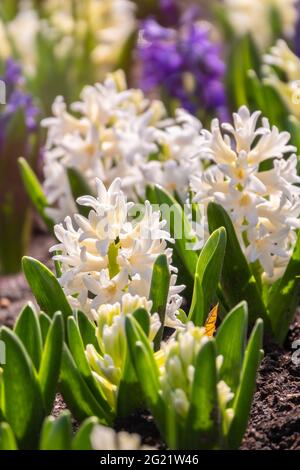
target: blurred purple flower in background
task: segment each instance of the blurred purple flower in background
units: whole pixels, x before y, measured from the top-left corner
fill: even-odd
[[[22,110],[24,114],[26,130],[30,133],[37,129],[37,118],[39,111],[33,101],[32,96],[24,91],[22,86],[24,83],[21,67],[13,59],[9,59],[6,61],[4,74],[2,78],[6,86],[6,98],[7,102],[3,111],[0,116],[0,144],[3,140],[7,126],[10,120],[18,110]]]
[[[220,47],[212,41],[210,29],[208,23],[198,21],[198,8],[191,7],[186,13],[177,20],[173,15],[178,24],[174,28],[162,26],[152,17],[145,20],[142,24],[143,37],[144,41],[138,45],[138,54],[141,64],[141,87],[146,93],[159,88],[169,98],[176,99],[182,106],[193,114],[197,114],[203,110],[209,114],[216,114],[223,119],[227,118],[226,94],[223,82],[225,71],[225,65],[220,56]],[[162,0],[161,6],[172,11],[173,0]]]

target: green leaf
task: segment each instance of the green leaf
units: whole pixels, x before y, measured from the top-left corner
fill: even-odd
[[[235,395],[233,406],[234,413],[234,417],[230,427],[228,437],[229,447],[233,449],[239,448],[241,441],[246,430],[254,392],[255,391],[257,371],[262,358],[262,352],[261,352],[263,337],[263,321],[259,318],[254,327],[247,346],[244,359],[241,375],[240,384]]]
[[[61,313],[56,313],[48,332],[46,339],[41,361],[38,377],[44,401],[45,408],[47,414],[51,412],[53,406],[60,369],[64,336],[63,325],[63,321]]]
[[[119,70],[123,70],[127,73],[125,74],[130,74],[130,71],[133,64],[132,64],[134,56],[134,51],[136,46],[137,36],[137,32],[136,30],[131,34],[130,34],[127,40],[123,42],[123,46],[119,57],[117,61],[117,63],[116,70],[121,69]]]
[[[67,170],[68,178],[72,194],[76,202],[79,197],[89,195],[93,195],[93,192],[87,181],[80,172],[73,168],[68,168]],[[87,217],[90,211],[90,207],[85,207],[78,204],[77,203],[77,207],[80,214]]]
[[[91,444],[91,434],[93,430],[96,425],[100,424],[99,420],[95,417],[91,417],[91,418],[86,419],[80,427],[75,436],[72,443],[72,450],[93,450],[93,448]]]
[[[51,325],[51,320],[49,316],[43,312],[41,312],[39,316],[39,320],[42,337],[43,344],[45,343],[48,332]]]
[[[210,340],[202,346],[198,354],[196,362],[193,386],[191,398],[191,402],[186,424],[186,428],[185,432],[186,440],[182,448],[197,449],[212,449],[214,444],[217,440],[218,432],[218,412],[217,387],[216,354],[214,341]]]
[[[34,308],[33,304],[29,302],[24,308],[18,318],[15,326],[14,330],[17,336],[18,336],[25,347],[37,371],[38,370],[41,358],[42,352],[42,338],[40,326],[38,318]]]
[[[35,174],[25,159],[22,156],[18,161],[23,182],[27,193],[31,201],[39,214],[44,221],[47,226],[52,232],[54,223],[46,214],[46,210],[49,206],[49,204],[41,186]]]
[[[75,362],[78,369],[92,393],[95,398],[102,408],[109,414],[110,410],[108,406],[104,396],[98,385],[93,377],[91,369],[85,355],[85,347],[81,337],[78,325],[73,317],[69,317],[67,326],[68,336],[68,343],[69,349]]]
[[[153,205],[159,204],[158,203],[155,189],[153,185],[147,185],[146,188],[146,200],[147,200]]]
[[[188,323],[188,318],[184,310],[180,308],[179,307],[178,312],[179,312],[177,316],[177,319],[181,321],[184,324]]]
[[[126,354],[125,365],[119,387],[117,405],[117,416],[125,418],[142,406],[142,394],[139,392],[140,388],[135,371],[134,369],[129,351],[127,349]],[[149,314],[144,308],[139,308],[133,313],[133,317],[141,327],[147,337],[149,336],[150,324]],[[127,400],[130,395],[131,400]]]
[[[193,322],[196,326],[203,326],[208,315],[215,300],[217,290],[222,270],[226,244],[226,230],[222,227],[213,232],[204,246],[199,256],[197,264],[192,302],[189,314],[189,320]]]
[[[246,302],[241,302],[226,316],[218,329],[216,337],[216,342],[218,354],[223,356],[223,363],[220,372],[220,378],[226,382],[233,392],[235,392],[239,384],[241,371],[246,343],[246,339],[248,320],[248,311]]]
[[[266,328],[270,327],[270,321],[264,305],[256,282],[241,248],[231,220],[226,211],[218,204],[211,202],[208,206],[208,215],[209,229],[211,233],[218,228],[225,227],[227,235],[227,242],[223,266],[221,281],[222,287],[226,300],[231,308],[243,300],[247,301],[249,312],[249,319],[252,324],[258,317],[262,317],[265,323]]]
[[[40,445],[40,450],[71,450],[72,432],[71,414],[67,411],[63,411],[57,419],[52,416],[47,417],[44,422],[41,434]]]
[[[3,365],[3,410],[6,420],[10,425],[21,448],[32,448],[37,446],[37,436],[45,413],[43,405],[43,401],[41,392],[34,367],[29,356],[17,335],[5,327],[0,330],[0,337],[6,347],[6,364]]]
[[[243,105],[249,105],[252,97],[249,96],[248,79],[248,71],[253,70],[259,72],[261,60],[255,45],[250,35],[246,33],[243,37],[238,39],[232,47],[230,52],[227,79],[227,87],[230,100],[233,104],[234,109],[238,108]]]
[[[92,393],[78,369],[76,364],[68,348],[64,345],[62,360],[60,379],[60,388],[65,401],[75,417],[79,422],[91,416],[97,416],[103,425],[111,424],[112,420],[112,415],[107,413],[100,405]]]
[[[172,237],[175,241],[175,249],[189,275],[192,279],[194,278],[197,262],[197,254],[191,249],[196,241],[196,237],[193,235],[191,227],[186,215],[183,209],[173,197],[162,188],[158,186],[155,186],[156,197],[162,214],[163,219],[167,220],[169,230]]]
[[[292,322],[300,299],[300,233],[299,231],[296,244],[292,256],[284,273],[281,279],[271,291],[268,301],[268,310],[271,322],[273,333],[275,338],[279,343],[283,342],[288,332],[289,326]]]
[[[126,317],[125,324],[126,335],[131,359],[137,376],[145,397],[149,405],[154,410],[157,406],[159,395],[159,371],[148,339],[141,327],[135,319],[131,317]]]
[[[8,423],[4,422],[0,423],[0,451],[7,450],[18,450],[17,444],[12,430]]]
[[[76,317],[81,337],[85,347],[89,344],[92,344],[98,352],[100,352],[99,347],[96,336],[96,328],[95,323],[92,323],[84,313],[80,311],[76,311]]]
[[[161,322],[161,326],[155,338],[154,342],[154,346],[155,350],[159,349],[163,334],[165,320],[165,316],[168,297],[169,291],[170,279],[170,275],[168,263],[167,259],[165,255],[159,255],[154,264],[153,269],[150,291],[149,297],[153,304],[152,307],[151,313],[158,313]]]
[[[58,281],[52,272],[44,265],[36,259],[29,257],[23,257],[22,264],[24,273],[28,283],[41,309],[47,313],[52,318],[56,311],[61,311],[65,319],[72,314],[72,310],[62,289]]]

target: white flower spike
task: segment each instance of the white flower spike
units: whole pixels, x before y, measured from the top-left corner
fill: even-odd
[[[297,172],[297,157],[293,152],[297,149],[289,143],[290,136],[288,132],[280,132],[275,125],[271,128],[267,119],[263,117],[261,128],[258,124],[260,112],[251,113],[244,105],[233,117],[233,125],[226,123],[221,126],[217,119],[212,122],[211,132],[203,131],[205,139],[200,153],[211,159],[214,164],[202,173],[191,177],[191,187],[195,195],[194,200],[207,205],[211,200],[222,205],[231,217],[242,248],[249,261],[253,263],[258,260],[261,264],[266,278],[275,279],[281,275],[290,257],[296,238],[295,230],[300,226],[300,189],[296,184],[300,182]]]

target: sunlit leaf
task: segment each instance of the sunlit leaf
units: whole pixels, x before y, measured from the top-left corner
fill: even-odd
[[[60,285],[54,274],[44,265],[36,259],[29,257],[24,257],[22,261],[23,271],[26,277],[28,283],[41,309],[53,318],[54,312],[61,311],[65,319],[72,314],[72,310]]]

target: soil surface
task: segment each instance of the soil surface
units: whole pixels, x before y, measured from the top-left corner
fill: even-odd
[[[257,390],[254,397],[248,428],[241,447],[242,450],[300,450],[300,351],[300,335],[300,311],[298,311],[294,322],[290,329],[288,337],[283,347],[272,344],[265,345],[265,355],[260,368],[257,381]],[[0,278],[0,325],[12,326],[24,303],[33,299],[29,288],[22,274]],[[124,420],[119,420],[116,424],[116,429],[140,434],[144,443],[159,448],[164,448],[164,444],[161,439],[151,416],[147,413],[142,412]],[[30,255],[42,261],[51,266],[48,249],[54,243],[51,237],[38,235],[30,251]],[[67,407],[59,393],[54,404],[53,415],[57,416]],[[292,344],[299,339],[299,345]],[[74,430],[78,427],[74,421]]]
[[[15,320],[26,302],[30,301],[35,302],[30,289],[22,273],[16,275],[0,276],[0,325],[13,326]],[[54,245],[54,238],[40,234],[35,237],[33,245],[29,248],[29,255],[39,260],[47,265],[47,266],[52,267],[52,262],[49,253],[49,248]]]
[[[265,345],[265,355],[260,368],[257,381],[257,390],[255,394],[248,428],[241,448],[247,450],[253,449],[272,450],[300,450],[300,328],[300,312],[298,311],[283,348],[273,344]],[[299,341],[298,346],[293,342]]]

